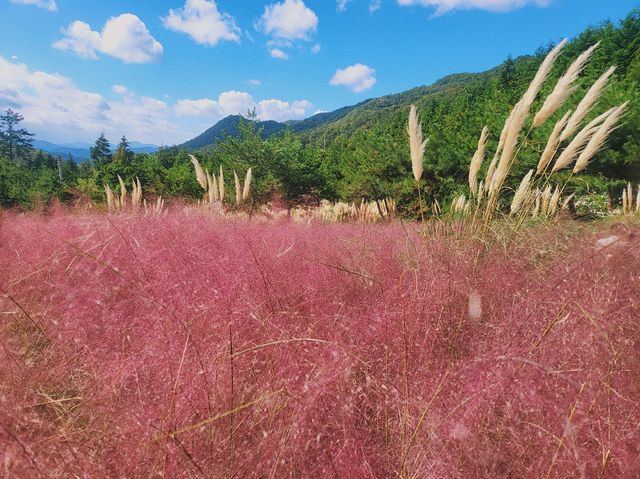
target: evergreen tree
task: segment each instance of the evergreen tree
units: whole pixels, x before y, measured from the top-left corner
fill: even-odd
[[[113,159],[114,162],[119,162],[127,164],[131,162],[134,156],[134,154],[130,147],[129,143],[125,136],[123,136],[114,154]]]
[[[25,118],[20,114],[8,109],[4,115],[0,115],[0,153],[8,158],[13,162],[17,162],[18,159],[27,157],[25,155],[33,150],[33,140],[34,134],[29,132],[23,128],[19,128],[20,123]]]
[[[108,140],[105,137],[103,132],[96,141],[94,146],[90,148],[90,156],[93,161],[97,164],[105,164],[111,162],[111,148]]]

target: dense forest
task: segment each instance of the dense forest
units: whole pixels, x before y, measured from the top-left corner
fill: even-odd
[[[212,131],[180,146],[164,148],[154,154],[133,154],[125,137],[116,145],[111,145],[102,135],[91,150],[91,160],[78,164],[71,158],[54,157],[32,148],[33,135],[20,127],[21,115],[10,110],[0,116],[0,206],[26,208],[46,204],[54,198],[71,203],[80,200],[104,201],[104,184],[116,186],[118,174],[127,181],[139,177],[147,196],[200,198],[201,194],[187,153],[194,153],[209,170],[225,169],[243,174],[251,166],[255,177],[254,202],[278,200],[287,204],[310,204],[320,199],[365,200],[394,197],[401,211],[411,214],[416,212],[415,184],[412,179],[406,132],[407,115],[410,103],[416,105],[422,117],[424,134],[429,139],[425,155],[425,198],[445,203],[456,194],[466,191],[468,166],[483,126],[488,125],[490,132],[488,152],[493,153],[505,119],[531,80],[544,56],[552,46],[541,47],[534,55],[507,60],[501,65],[484,73],[451,75],[431,85],[376,99],[280,127],[259,122],[251,115],[235,123],[233,131],[215,136]],[[622,126],[614,132],[606,149],[597,156],[587,174],[570,179],[569,188],[581,194],[588,192],[616,192],[628,181],[640,181],[640,101],[637,94],[640,81],[640,9],[636,9],[618,24],[608,22],[589,28],[569,43],[555,66],[552,80],[557,79],[580,53],[596,42],[601,42],[584,71],[575,94],[553,118],[537,129],[522,148],[520,159],[513,172],[514,182],[537,162],[555,120],[574,107],[590,85],[612,64],[618,68],[591,117],[627,100],[630,104]],[[542,92],[543,99],[555,82],[549,80]]]

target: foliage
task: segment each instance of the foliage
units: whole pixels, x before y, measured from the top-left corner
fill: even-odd
[[[19,124],[24,120],[24,116],[9,109],[2,115],[0,115],[0,156],[8,157],[10,161],[17,162],[24,159],[33,149],[32,145],[34,135],[23,128],[19,128]]]

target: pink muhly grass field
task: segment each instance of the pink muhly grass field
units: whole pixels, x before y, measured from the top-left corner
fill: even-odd
[[[45,216],[4,213],[0,220],[0,477],[116,477],[307,478],[640,477],[640,319],[639,238],[630,233],[623,246],[594,247],[596,229],[562,224],[524,231],[509,240],[493,238],[483,241],[448,232],[417,233],[415,225],[340,225],[214,221],[204,216],[174,212],[164,217],[81,215],[58,212]]]

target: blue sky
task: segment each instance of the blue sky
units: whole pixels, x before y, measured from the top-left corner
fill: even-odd
[[[113,142],[124,134],[131,140],[166,145],[186,141],[228,114],[244,113],[254,106],[262,119],[299,119],[360,101],[430,83],[450,73],[483,71],[502,62],[507,56],[531,53],[544,44],[577,34],[586,27],[606,19],[620,20],[639,2],[635,0],[139,0],[0,0],[0,109],[12,108],[25,115],[25,125],[41,139],[57,142],[93,141],[103,130]]]

